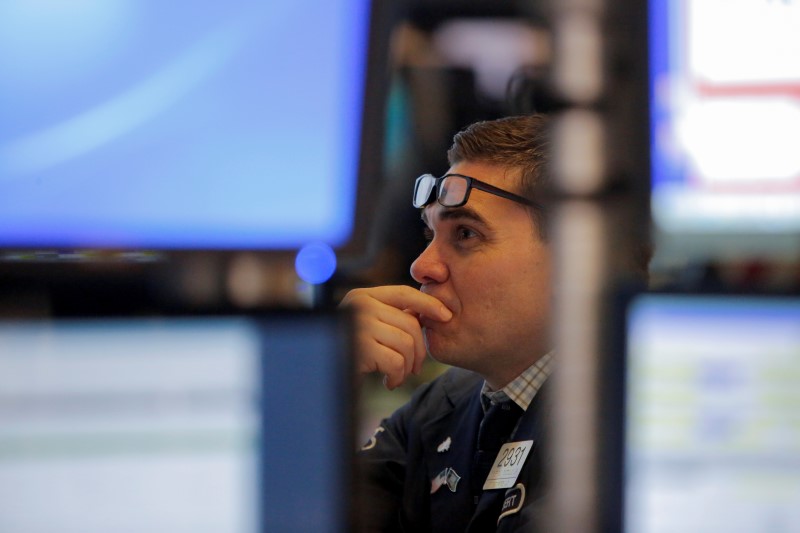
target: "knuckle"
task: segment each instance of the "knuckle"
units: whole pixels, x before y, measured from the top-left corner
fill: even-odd
[[[387,374],[401,375],[405,372],[405,363],[403,357],[392,357],[387,363]]]
[[[400,339],[401,345],[404,353],[414,353],[416,345],[415,341],[413,336],[405,332]]]
[[[356,305],[363,304],[366,295],[365,292],[366,290],[362,288],[356,288],[348,291],[341,301],[340,305],[344,307],[348,307]]]

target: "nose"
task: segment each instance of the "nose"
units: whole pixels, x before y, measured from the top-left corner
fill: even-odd
[[[442,283],[448,279],[449,271],[446,263],[440,253],[435,238],[411,265],[410,272],[414,280],[424,286],[433,283]]]

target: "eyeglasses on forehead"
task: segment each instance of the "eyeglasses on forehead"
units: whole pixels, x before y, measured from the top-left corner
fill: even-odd
[[[438,178],[430,174],[423,174],[416,179],[413,198],[413,207],[422,208],[436,200],[444,207],[460,207],[467,203],[472,189],[476,189],[532,207],[541,208],[540,205],[528,199],[484,182],[469,176],[458,174],[447,174]],[[435,196],[431,195],[435,191]]]

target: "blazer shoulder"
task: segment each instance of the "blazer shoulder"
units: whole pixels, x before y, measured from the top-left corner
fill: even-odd
[[[409,434],[414,432],[414,428],[420,428],[440,419],[455,410],[466,408],[470,401],[476,397],[483,379],[480,375],[458,368],[450,368],[433,380],[418,387],[408,402],[395,411],[389,418],[384,420],[381,424],[385,429],[397,434],[401,440],[406,440]]]
[[[433,401],[437,403],[445,401],[451,406],[456,405],[475,392],[483,381],[481,376],[473,372],[459,368],[451,367],[435,379],[417,389],[411,399],[411,403],[422,403],[429,404]]]

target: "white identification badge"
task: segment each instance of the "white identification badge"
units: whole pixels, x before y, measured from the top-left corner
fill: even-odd
[[[483,486],[483,490],[507,488],[513,487],[529,453],[532,447],[533,440],[522,441],[507,443],[502,446],[498,454]]]

